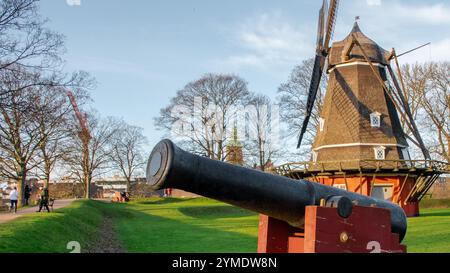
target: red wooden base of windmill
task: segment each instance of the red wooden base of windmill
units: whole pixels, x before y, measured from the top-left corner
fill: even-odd
[[[382,208],[354,206],[352,213],[348,218],[341,218],[338,214],[336,208],[332,208],[316,206],[307,206],[305,216],[305,229],[295,228],[282,221],[263,215],[260,216],[259,228],[258,249],[259,253],[406,253],[406,246],[400,244],[398,235],[391,232],[390,210],[380,209]]]
[[[372,196],[373,188],[380,185],[392,187],[392,196],[389,200],[397,204],[403,208],[407,217],[414,217],[420,215],[418,202],[405,202],[416,184],[417,178],[413,176],[405,177],[406,176],[386,175],[382,176],[375,176],[371,175],[357,176],[337,177],[330,176],[324,177],[317,177],[316,179],[322,184],[330,186],[341,185],[345,185],[346,190],[368,196]]]

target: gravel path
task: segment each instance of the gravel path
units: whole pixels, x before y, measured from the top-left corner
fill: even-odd
[[[100,235],[84,252],[89,253],[126,253],[125,249],[122,247],[120,242],[117,237],[117,234],[114,229],[113,224],[113,219],[109,216],[105,216],[105,217],[99,231]]]

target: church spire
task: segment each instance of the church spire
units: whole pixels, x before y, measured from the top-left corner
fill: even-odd
[[[226,161],[229,163],[242,166],[244,165],[242,146],[241,142],[239,141],[237,125],[234,125],[232,133],[232,138],[228,143],[226,147],[227,156],[226,157]]]

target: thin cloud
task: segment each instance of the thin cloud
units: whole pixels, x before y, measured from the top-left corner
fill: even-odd
[[[367,1],[367,5],[372,6],[379,6],[383,3],[382,2],[381,0],[367,0],[366,3]]]
[[[433,42],[433,34],[425,33],[411,36],[411,32],[401,32],[404,27],[409,26],[409,30],[417,25],[421,27],[421,31],[428,26],[434,29],[436,25],[442,25],[445,32],[445,26],[450,24],[450,6],[442,3],[426,6],[397,1],[390,4],[390,9],[384,9],[382,0],[366,0],[367,5],[355,5],[358,9],[350,11],[342,7],[337,22],[335,39],[339,40],[344,38],[350,30],[353,23],[349,18],[353,18],[354,14],[362,15],[361,25],[364,32],[384,46],[406,50],[432,40],[431,47],[404,57],[403,60],[414,61],[441,61],[450,59],[450,52],[449,39],[438,39]],[[213,61],[216,65],[237,70],[244,68],[255,68],[269,70],[277,69],[282,66],[287,67],[297,64],[302,60],[313,56],[314,50],[316,21],[312,21],[309,25],[295,25],[288,21],[280,11],[271,13],[264,13],[251,17],[236,27],[232,38],[237,53],[222,59]],[[383,13],[375,16],[378,11]],[[368,10],[367,4],[371,6]]]
[[[445,39],[433,42],[428,46],[416,51],[410,53],[399,58],[400,63],[410,63],[436,61],[450,61],[450,38],[445,38]],[[397,53],[402,53],[401,51]]]
[[[231,56],[220,62],[224,65],[236,67],[251,66],[265,68],[276,65],[290,63],[296,63],[299,59],[304,58],[306,53],[313,52],[310,43],[311,38],[307,36],[314,34],[292,26],[289,22],[285,21],[280,13],[274,13],[270,14],[264,13],[248,20],[239,26],[234,38],[236,45],[243,53]]]
[[[450,7],[447,6],[441,3],[433,5],[427,6],[416,6],[400,4],[394,5],[393,14],[407,20],[416,21],[426,24],[450,24]]]
[[[348,2],[340,8],[340,12],[338,16],[334,41],[343,39],[349,32],[353,23],[353,19],[355,15],[359,15],[361,19],[359,23],[362,30],[365,34],[387,50],[395,47],[398,53],[403,52],[431,41],[431,45],[409,54],[401,58],[401,63],[410,62],[441,61],[450,60],[449,30],[450,28],[450,4],[443,2],[433,4],[413,3],[405,1],[392,1],[387,9],[387,2],[383,2],[381,7],[374,5],[368,8],[366,0],[362,4],[355,0],[352,2]],[[354,10],[349,8],[354,6]]]

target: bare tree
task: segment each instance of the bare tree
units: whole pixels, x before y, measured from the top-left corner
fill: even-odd
[[[422,103],[421,103],[427,87],[428,78],[425,75],[427,74],[425,65],[413,64],[414,65],[406,64],[401,68],[402,74],[402,82],[404,82],[404,91],[403,89],[404,96],[411,110],[414,119],[418,119],[420,112]],[[401,116],[401,122],[402,126],[407,134],[411,134],[408,125],[407,127],[405,121]],[[396,76],[399,77],[399,75]]]
[[[280,85],[278,89],[278,96],[277,100],[280,107],[280,112],[281,118],[288,128],[288,132],[287,137],[298,137],[305,117],[308,94],[312,75],[312,71],[314,63],[314,59],[303,60],[303,63],[294,68],[287,82]],[[304,139],[305,146],[311,145],[314,137],[316,133],[316,129],[319,123],[320,115],[322,108],[328,77],[324,76],[321,81],[317,95],[316,103],[315,103],[309,126],[308,127]]]
[[[122,121],[117,122],[118,127],[111,139],[111,148],[110,159],[113,165],[113,167],[119,170],[125,178],[127,183],[127,191],[129,191],[133,176],[140,171],[145,164],[144,155],[144,146],[147,142],[147,138],[143,134],[143,129],[139,127],[130,125]]]
[[[28,81],[29,78],[33,78],[37,75],[30,74],[22,70],[21,73],[0,73],[2,86],[7,86],[12,90],[7,97],[9,107],[2,107],[3,103],[0,106],[0,151],[2,162],[1,175],[10,179],[16,180],[19,193],[19,197],[22,197],[25,183],[28,172],[39,164],[36,160],[35,156],[41,143],[39,129],[33,119],[34,115],[33,101],[38,95],[38,90],[33,87],[22,88],[23,81]],[[21,204],[22,198],[19,198],[19,204]]]
[[[73,109],[68,100],[65,88],[57,87],[58,88],[42,87],[38,97],[34,99],[34,120],[37,124],[40,136],[40,143],[37,155],[41,163],[37,165],[36,171],[38,175],[43,175],[46,185],[50,182],[51,174],[55,167],[57,162],[61,160],[66,151],[66,143],[70,138],[73,132],[68,125],[70,121]],[[88,99],[87,95],[82,88],[78,88],[76,94],[80,104]]]
[[[277,117],[272,116],[276,114],[272,109],[274,106],[266,95],[254,94],[253,93],[248,103],[249,112],[247,110],[248,126],[248,139],[245,143],[244,147],[246,151],[246,161],[259,167],[261,171],[265,171],[269,163],[274,161],[279,156],[280,148],[278,141],[280,140],[274,137],[280,133],[274,131],[279,129],[277,125]]]
[[[440,63],[432,63],[428,64],[428,72],[429,84],[425,90],[425,93],[421,100],[423,108],[426,114],[424,121],[435,134],[430,143],[430,151],[433,152],[445,160],[450,163],[450,62],[442,62]]]
[[[407,64],[402,66],[401,71],[405,88],[404,92],[412,111],[414,117],[422,130],[421,132],[430,152],[436,157],[450,162],[450,102],[450,62],[430,62],[426,63]],[[406,128],[406,134],[410,132]]]
[[[58,149],[64,130],[68,133],[64,124],[69,113],[67,104],[63,96],[62,87],[55,87],[59,82],[49,86],[39,85],[29,85],[30,82],[43,82],[42,76],[38,70],[24,67],[19,67],[13,70],[0,70],[0,85],[3,90],[12,90],[5,96],[0,104],[0,152],[2,159],[2,167],[0,171],[3,176],[16,180],[20,195],[22,193],[26,179],[31,170],[43,169],[47,182],[56,160],[61,153]],[[83,85],[90,80],[78,78],[76,84]]]
[[[420,129],[425,129],[422,120],[424,116],[422,104],[423,97],[428,84],[427,69],[424,65],[420,64],[406,64],[401,67],[401,75],[397,74],[397,78],[401,80],[403,94],[410,108],[412,116],[418,125]],[[405,119],[400,114],[400,121],[403,129],[405,133],[411,137],[414,137],[411,131],[407,125]],[[423,153],[417,145],[411,145],[409,152],[416,156],[420,156]],[[424,137],[426,137],[423,130],[421,134]]]
[[[60,62],[60,57],[64,50],[63,43],[63,36],[44,27],[47,20],[42,19],[38,12],[38,0],[2,0],[0,4],[0,70],[5,69],[14,69],[19,66],[31,67],[43,69],[55,68],[55,62]]]
[[[21,200],[25,180],[29,172],[36,168],[42,168],[48,181],[55,162],[56,150],[59,145],[56,135],[59,135],[56,124],[60,122],[65,111],[60,112],[55,107],[62,107],[62,103],[43,99],[55,99],[61,96],[60,91],[62,87],[85,88],[92,80],[86,72],[77,72],[70,75],[62,72],[64,62],[61,57],[65,50],[63,35],[46,28],[46,20],[40,17],[38,0],[2,0],[0,4],[0,107],[1,114],[0,118],[1,136],[0,145],[1,171],[4,176],[17,180]]]
[[[170,104],[160,111],[160,116],[154,120],[156,127],[169,133],[171,133],[176,137],[180,138],[180,144],[192,152],[200,154],[213,159],[224,161],[227,157],[225,146],[227,139],[231,132],[232,121],[236,118],[236,107],[244,102],[249,94],[247,87],[247,83],[239,77],[234,75],[222,75],[208,74],[197,80],[187,84],[182,90],[178,91],[176,96],[172,98]]]
[[[39,0],[4,0],[0,2],[0,73],[11,75],[17,74],[19,75],[25,71],[30,74],[34,74],[38,77],[27,77],[16,89],[5,88],[5,85],[0,85],[0,103],[3,107],[7,107],[6,103],[11,100],[7,99],[8,94],[34,86],[69,86],[78,81],[81,75],[79,72],[72,75],[68,75],[62,72],[64,62],[61,57],[65,51],[63,35],[46,28],[47,20],[42,18],[39,13]]]
[[[83,152],[81,139],[78,136],[78,127],[74,121],[73,126],[73,131],[71,139],[68,143],[66,151],[63,157],[66,166],[71,176],[75,177],[75,180],[82,184],[86,192],[87,190],[87,185],[85,185],[84,181],[88,181],[90,186],[94,178],[102,175],[110,171],[112,166],[110,161],[111,153],[110,144],[117,128],[116,120],[112,118],[101,119],[99,116],[93,113],[86,116],[89,123],[89,128],[92,135],[92,138],[89,143],[89,155],[88,160],[83,160],[82,152]]]

